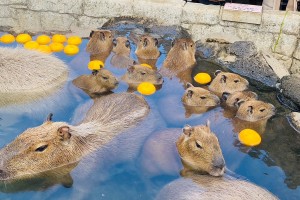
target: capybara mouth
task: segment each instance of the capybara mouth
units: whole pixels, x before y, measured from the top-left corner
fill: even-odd
[[[220,176],[224,176],[223,175],[225,171],[225,167],[221,168],[214,167],[209,173],[211,175],[216,177]]]

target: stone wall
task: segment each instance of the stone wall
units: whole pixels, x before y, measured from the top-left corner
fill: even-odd
[[[219,37],[231,40],[249,40],[254,42],[260,50],[272,52],[275,57],[280,60],[291,73],[300,73],[300,12],[288,12],[285,19],[285,11],[264,11],[261,17],[261,25],[245,23],[231,22],[222,20],[223,7],[218,6],[197,4],[186,2],[182,0],[42,0],[0,0],[0,30],[5,31],[24,32],[71,31],[79,28],[87,30],[100,27],[110,18],[126,16],[131,17],[148,18],[156,20],[158,24],[169,25],[180,25],[187,29],[191,34],[194,40],[204,39],[208,37]],[[250,15],[250,17],[259,17],[256,15]],[[243,12],[238,16],[243,17]],[[243,18],[249,18],[248,14]]]

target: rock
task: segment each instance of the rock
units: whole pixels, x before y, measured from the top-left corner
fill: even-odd
[[[266,61],[275,73],[280,79],[284,76],[286,76],[290,75],[290,74],[286,68],[276,59],[270,54],[265,52],[266,53],[262,53],[262,54]]]
[[[300,113],[298,112],[293,112],[289,114],[288,119],[289,117],[289,122],[294,129],[298,132],[300,133]]]
[[[227,53],[236,55],[237,56],[243,58],[249,57],[257,55],[257,48],[256,48],[254,43],[250,41],[237,41],[232,44],[228,45],[226,49]]]
[[[298,75],[294,74],[296,75],[284,76],[281,80],[281,82],[280,89],[283,95],[287,98],[291,100],[299,107],[300,105],[300,75]]]

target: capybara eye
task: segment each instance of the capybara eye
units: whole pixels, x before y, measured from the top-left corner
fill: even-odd
[[[46,145],[43,145],[39,147],[34,151],[38,152],[42,152],[48,147],[47,143]]]
[[[264,112],[265,110],[265,108],[261,109],[260,108],[260,112]]]
[[[206,99],[206,97],[204,96],[199,97],[202,99]]]
[[[193,44],[189,45],[192,47],[193,47]]]
[[[196,147],[200,149],[202,149],[202,147],[198,142],[194,142],[196,143]]]
[[[145,75],[146,73],[145,72],[141,72],[141,75]]]
[[[235,102],[237,102],[241,99],[237,98],[236,97]]]
[[[236,80],[233,81],[236,83],[238,83],[240,81],[236,79]]]
[[[102,76],[103,79],[106,80],[108,79],[108,77]]]

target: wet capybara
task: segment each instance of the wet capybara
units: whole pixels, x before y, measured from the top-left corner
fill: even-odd
[[[112,94],[95,99],[93,105],[87,113],[83,121],[78,125],[74,126],[64,122],[51,122],[51,115],[42,125],[28,129],[21,134],[12,142],[0,150],[0,180],[4,180],[28,178],[42,172],[78,162],[86,155],[100,148],[105,144],[109,142],[116,136],[125,130],[136,125],[140,121],[149,113],[149,106],[142,96],[126,93]]]
[[[153,37],[149,35],[142,35],[139,39],[137,45],[137,47],[135,53],[137,55],[139,63],[141,64],[145,64],[144,63],[149,65],[154,69],[156,69],[156,62],[161,53],[160,52],[158,48],[158,39]]]
[[[222,100],[224,100],[227,106],[232,107],[236,107],[238,108],[240,103],[243,103],[250,100],[257,100],[258,96],[257,94],[251,91],[236,91],[238,92],[230,93],[232,94],[225,92],[222,95]]]
[[[73,80],[72,83],[79,88],[83,90],[89,95],[93,98],[94,97],[103,94],[107,93],[116,88],[119,82],[118,81],[116,77],[108,70],[104,69],[99,69],[101,70],[97,71],[90,75],[82,75]]]
[[[237,74],[228,72],[223,72],[219,70],[218,69],[215,73],[215,77],[210,84],[208,88],[209,88],[209,90],[213,92],[220,97],[224,92],[229,93],[233,93],[239,91],[243,91],[247,89],[249,85],[249,82],[244,78]]]
[[[115,39],[113,39],[113,46],[112,53],[113,51],[115,55],[113,55],[110,62],[114,67],[123,68],[127,68],[130,66],[134,65],[136,62],[132,59],[130,57],[130,50],[131,52],[130,41],[125,37],[118,37]]]

